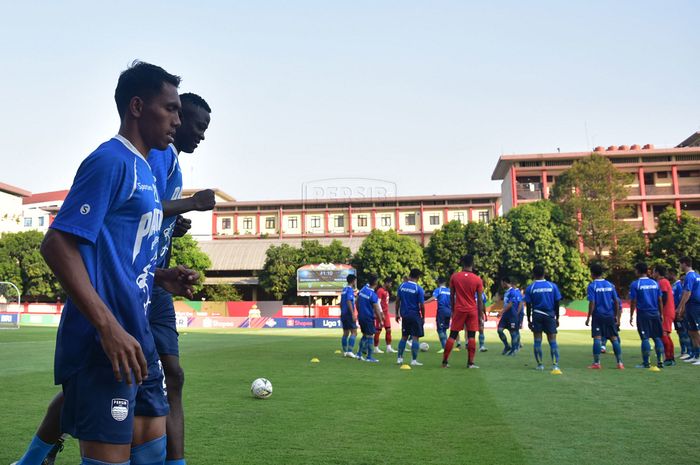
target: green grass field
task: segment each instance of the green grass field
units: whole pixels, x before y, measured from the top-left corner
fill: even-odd
[[[632,368],[639,360],[639,341],[634,331],[622,334],[627,371],[614,370],[614,356],[603,355],[604,370],[593,373],[585,367],[590,363],[590,338],[586,331],[571,331],[560,333],[562,377],[534,371],[530,332],[524,332],[525,349],[515,358],[502,357],[495,332],[487,333],[489,352],[476,354],[480,370],[465,369],[466,352],[453,353],[450,370],[440,369],[436,338],[427,338],[432,350],[419,356],[426,365],[409,371],[398,370],[394,357],[384,353],[376,365],[341,358],[333,353],[339,347],[340,331],[327,330],[244,330],[225,334],[190,332],[181,336],[182,362],[187,374],[185,394],[188,461],[189,465],[232,464],[545,464],[622,464],[699,463],[693,448],[700,438],[692,407],[697,397],[700,368],[684,364],[655,373]],[[57,388],[52,385],[52,363],[55,328],[24,328],[17,331],[0,331],[0,393],[3,403],[0,412],[0,465],[19,459]],[[249,385],[257,376],[271,379],[275,391],[269,400],[256,400],[250,396]],[[57,464],[79,464],[77,441],[69,440]],[[313,356],[320,357],[320,364],[308,363]]]

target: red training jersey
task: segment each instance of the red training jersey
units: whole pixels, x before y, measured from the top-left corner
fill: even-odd
[[[389,292],[382,287],[379,287],[376,292],[379,300],[381,309],[385,315],[388,315],[389,305],[389,300],[390,296]]]
[[[476,296],[481,296],[483,292],[483,283],[480,277],[472,272],[459,271],[453,274],[450,279],[450,288],[454,291],[455,299],[454,311],[463,312],[476,312],[478,309],[476,300]]]
[[[663,309],[664,318],[675,314],[675,308],[673,292],[672,287],[669,281],[665,278],[661,278],[658,282],[659,287],[661,292],[667,294],[667,299]]]

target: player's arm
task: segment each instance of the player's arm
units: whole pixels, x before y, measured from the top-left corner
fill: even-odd
[[[482,295],[480,292],[477,301],[477,306],[480,316],[481,314],[482,321],[487,321],[487,317],[483,300]]]
[[[46,234],[41,246],[40,251],[46,262],[81,313],[97,330],[103,350],[111,363],[116,380],[121,383],[123,374],[128,385],[132,383],[131,371],[133,370],[135,382],[140,385],[143,378],[147,377],[147,363],[138,341],[126,332],[97,293],[92,284],[79,251],[76,237],[71,234],[51,228]]]
[[[205,211],[212,210],[216,204],[214,191],[210,189],[200,191],[196,192],[193,196],[186,198],[174,200],[162,200],[163,216],[165,217],[169,217],[178,215],[192,211]]]
[[[677,310],[679,320],[683,320],[685,312],[685,307],[689,299],[691,294],[689,290],[684,290],[680,301]]]
[[[200,274],[194,270],[189,269],[181,265],[176,267],[165,269],[156,269],[154,276],[155,283],[173,295],[184,297],[191,299],[193,296],[193,285],[199,280]]]
[[[555,318],[557,327],[559,326],[560,308],[560,300],[555,300],[554,303]]]
[[[658,300],[658,304],[659,312],[662,323],[663,323],[664,318],[663,311],[664,306],[664,302],[661,296],[659,296]]]
[[[630,302],[630,325],[633,325],[633,317],[636,310],[636,298],[632,298]]]
[[[595,306],[595,302],[593,301],[589,301],[587,319],[586,317],[585,325],[588,326],[589,326],[591,317],[593,312],[594,312]]]
[[[419,302],[419,310],[421,317],[422,320],[425,320],[425,306],[423,302]]]
[[[532,305],[530,302],[526,302],[526,315],[528,323],[528,326],[531,330],[532,328]]]
[[[669,298],[669,294],[668,291],[662,291],[661,294],[661,300],[662,304],[661,308],[663,309],[663,308],[666,304]]]
[[[614,302],[616,314],[616,323],[619,330],[619,327],[621,323],[621,319],[622,309],[621,301],[617,295],[614,299]]]
[[[397,323],[401,321],[400,312],[401,300],[399,296],[397,294],[395,304],[395,319]]]

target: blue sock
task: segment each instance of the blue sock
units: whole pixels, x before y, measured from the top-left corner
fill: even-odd
[[[481,347],[483,347],[485,343],[485,336],[484,332],[479,332],[478,339],[480,348]]]
[[[499,338],[502,342],[504,345],[504,349],[508,350],[510,348],[508,344],[507,338],[502,328],[498,328],[497,333]]]
[[[363,335],[360,340],[359,344],[358,345],[358,351],[357,355],[359,356],[363,356],[366,351],[366,346],[367,340],[365,336]]]
[[[664,355],[664,348],[663,343],[661,338],[654,338],[655,351],[656,353],[657,359],[657,363],[661,363],[663,355]]]
[[[348,341],[348,337],[344,335],[341,339],[342,350],[344,353],[348,351],[347,349]]]
[[[167,440],[165,435],[135,447],[131,448],[131,463],[134,465],[163,465],[166,458],[166,448]]]
[[[519,350],[520,344],[520,334],[519,330],[515,330],[511,332],[511,342],[512,350],[516,351]]]
[[[53,447],[55,445],[46,443],[37,436],[35,435],[22,458],[17,463],[17,465],[41,465],[46,456]]]
[[[552,362],[553,364],[558,365],[559,363],[559,357],[558,344],[556,340],[549,342],[550,347],[550,351]]]
[[[367,336],[366,346],[367,354],[367,358],[371,360],[373,353],[373,339],[374,341],[373,335],[371,336]]]
[[[594,337],[593,346],[593,359],[596,364],[600,362],[600,356],[602,347],[602,343],[601,339],[595,338]]]
[[[622,353],[621,348],[620,341],[621,340],[617,339],[613,341],[612,340],[612,345],[617,361],[617,363],[622,363]]]
[[[402,338],[399,343],[398,346],[398,357],[402,358],[406,347],[407,342],[406,340]]]
[[[643,339],[641,345],[642,354],[643,358],[643,364],[646,366],[650,365],[649,364],[649,358],[651,350],[651,347],[648,339]]]
[[[347,346],[348,351],[351,352],[354,350],[355,340],[356,340],[356,336],[351,334],[349,337],[348,341]]]
[[[445,331],[438,331],[439,339],[441,344],[442,350],[443,348],[444,350],[447,339],[447,335]]]
[[[128,465],[132,462],[130,461],[119,463],[109,463],[100,461],[93,459],[83,457],[81,463],[81,465]]]
[[[420,344],[418,340],[417,339],[413,339],[411,349],[412,354],[412,358],[413,360],[417,360],[418,353],[420,348]]]
[[[601,340],[601,348],[606,347],[608,339],[604,337],[602,337]]]
[[[165,465],[186,465],[186,463],[185,459],[177,459],[175,460],[166,460],[164,464]]]
[[[534,339],[534,353],[536,360],[537,364],[540,365],[542,364],[542,339]]]

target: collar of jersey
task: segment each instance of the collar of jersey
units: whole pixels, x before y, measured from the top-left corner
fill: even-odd
[[[176,156],[179,156],[179,153],[177,149],[173,143],[169,144],[169,145],[172,149]]]
[[[137,156],[143,160],[146,161],[146,160],[143,156],[128,139],[119,134],[117,134],[114,138],[121,142],[123,145]]]

